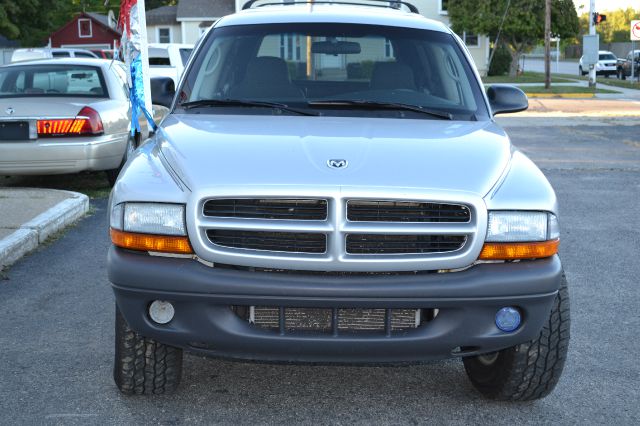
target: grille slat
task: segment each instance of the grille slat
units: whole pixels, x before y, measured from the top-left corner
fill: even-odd
[[[213,199],[205,202],[203,210],[204,216],[211,217],[220,217],[285,220],[326,220],[327,216],[327,201],[315,199]]]
[[[347,220],[354,221],[389,222],[400,222],[437,223],[442,222],[465,223],[470,221],[470,209],[464,205],[435,203],[400,201],[383,201],[349,200],[347,204]]]
[[[342,308],[336,309],[336,317],[333,316],[334,309],[328,308],[285,308],[262,306],[257,306],[249,308],[245,307],[241,310],[243,319],[247,320],[254,325],[261,328],[276,331],[280,330],[281,326],[280,311],[284,312],[284,333],[307,332],[327,333],[338,332],[387,332],[386,315],[387,309],[373,308]],[[422,320],[422,309],[390,309],[390,325],[391,331],[403,331],[419,327]],[[236,313],[241,312],[235,306]]]
[[[207,236],[212,243],[224,247],[246,249],[269,251],[291,252],[300,253],[324,253],[326,250],[326,235],[322,234],[314,233],[280,232],[252,231],[228,230],[214,230],[207,230]]]
[[[352,254],[423,254],[454,251],[462,248],[466,240],[466,236],[442,235],[389,235],[367,234],[350,234],[347,236],[346,247],[347,253]]]

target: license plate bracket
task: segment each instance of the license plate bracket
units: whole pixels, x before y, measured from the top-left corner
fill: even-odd
[[[30,125],[29,121],[0,121],[0,142],[11,141],[27,141],[31,139],[30,134]]]

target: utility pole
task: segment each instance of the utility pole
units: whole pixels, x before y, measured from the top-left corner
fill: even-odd
[[[589,17],[588,22],[589,20],[589,35],[596,35],[596,28],[593,17],[595,12],[595,0],[590,0],[590,8]],[[596,87],[596,73],[595,64],[589,64],[589,87]]]
[[[550,50],[551,16],[551,0],[545,0],[545,60],[545,89],[549,90],[551,85],[550,64]]]

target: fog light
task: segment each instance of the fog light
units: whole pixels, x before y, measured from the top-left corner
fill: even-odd
[[[512,307],[504,307],[497,312],[495,319],[495,323],[498,328],[502,331],[507,332],[511,332],[516,330],[519,326],[521,322],[521,316],[518,310]]]
[[[173,318],[175,313],[175,309],[171,303],[164,301],[156,300],[150,305],[149,310],[149,315],[153,321],[159,324],[166,324],[170,322]]]

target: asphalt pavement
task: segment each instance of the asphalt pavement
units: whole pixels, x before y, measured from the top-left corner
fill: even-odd
[[[572,338],[566,370],[555,392],[544,400],[528,403],[500,403],[484,400],[469,384],[460,361],[454,360],[407,367],[345,367],[251,364],[185,356],[183,383],[175,395],[151,397],[123,397],[112,382],[114,301],[106,274],[106,254],[109,246],[106,199],[92,200],[93,213],[58,239],[43,246],[14,265],[0,281],[0,424],[423,424],[541,424],[640,424],[640,372],[637,361],[640,349],[638,308],[640,301],[638,286],[640,241],[640,143],[637,126],[529,127],[518,125],[509,129],[513,141],[540,165],[555,187],[560,200],[562,236],[561,253],[570,285],[572,313]]]

